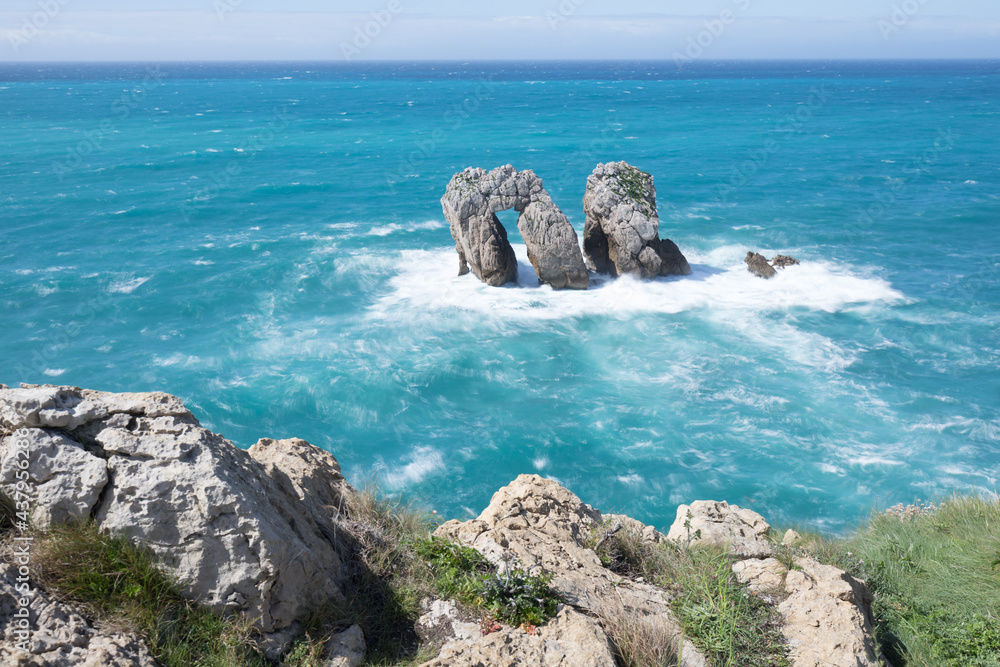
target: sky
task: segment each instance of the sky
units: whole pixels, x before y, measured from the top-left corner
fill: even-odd
[[[621,59],[1000,58],[1000,2],[994,0],[705,0],[699,2],[670,0],[506,0],[502,2],[463,0],[0,0],[0,61],[381,60],[512,60]]]

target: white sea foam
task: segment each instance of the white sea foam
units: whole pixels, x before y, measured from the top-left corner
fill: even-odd
[[[137,278],[127,277],[123,277],[115,280],[109,285],[108,290],[111,293],[131,294],[139,287],[149,281],[152,277],[141,277]]]
[[[387,225],[371,228],[368,232],[369,235],[380,236],[387,236],[401,231],[409,233],[424,230],[431,230],[445,228],[445,223],[435,220],[425,222],[412,224],[405,224],[392,223]]]
[[[47,376],[52,377],[57,377],[62,375],[66,373],[68,369],[46,369],[42,372]]]
[[[396,470],[389,470],[385,475],[387,485],[394,490],[407,485],[420,482],[430,474],[445,467],[442,454],[431,447],[421,446],[415,448],[411,453],[410,462]]]
[[[456,276],[456,257],[454,249],[402,251],[396,260],[401,270],[389,280],[389,291],[371,307],[374,317],[408,317],[415,313],[465,312],[508,320],[558,320],[575,317],[601,315],[623,318],[644,313],[674,314],[694,310],[709,310],[742,313],[778,312],[798,308],[837,313],[854,304],[900,304],[907,299],[882,278],[863,276],[822,261],[810,261],[781,270],[773,280],[762,280],[750,275],[742,261],[742,247],[732,246],[701,255],[689,254],[694,273],[690,276],[643,281],[625,277],[614,280],[597,275],[588,291],[557,291],[539,284],[533,268],[526,261],[526,247],[514,246],[519,260],[519,283],[501,288],[486,286],[473,275]]]

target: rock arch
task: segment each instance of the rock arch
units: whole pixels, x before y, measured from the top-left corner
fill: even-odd
[[[691,266],[672,240],[660,238],[655,189],[652,175],[623,162],[599,164],[588,179],[584,203],[586,218],[582,254],[575,230],[544,188],[541,179],[532,171],[517,172],[510,164],[488,171],[470,167],[452,177],[441,203],[460,259],[460,276],[472,271],[481,281],[498,287],[517,280],[517,261],[497,212],[513,209],[520,214],[517,224],[528,248],[528,256],[541,282],[558,289],[588,289],[590,281],[588,269],[614,276],[629,275],[647,279],[663,276],[691,274]]]
[[[541,179],[532,171],[517,172],[510,164],[489,171],[479,168],[469,168],[452,178],[442,199],[442,207],[456,245],[460,263],[460,276],[471,271],[483,282],[496,287],[517,280],[517,261],[504,229],[495,212],[513,209],[520,214],[517,225],[528,249],[528,256],[541,282],[558,289],[588,289],[589,276],[574,228],[543,187]]]

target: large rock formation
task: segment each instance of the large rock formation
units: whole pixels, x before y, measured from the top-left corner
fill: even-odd
[[[761,254],[748,251],[747,255],[744,261],[747,265],[749,271],[760,278],[767,279],[773,278],[776,274],[776,270],[771,265],[765,257]]]
[[[657,276],[688,275],[691,269],[686,259],[674,243],[668,239],[660,240],[655,189],[652,176],[624,162],[598,165],[588,180],[584,203],[586,222],[584,237],[584,250],[591,267],[596,271],[616,276],[627,274],[649,279]]]
[[[352,573],[357,523],[350,518],[353,489],[347,484],[334,457],[302,440],[261,440],[246,453],[202,427],[177,398],[164,394],[109,394],[70,387],[24,386],[19,389],[0,388],[0,491],[18,500],[28,485],[32,520],[41,527],[88,518],[107,531],[127,536],[153,550],[191,598],[220,611],[242,612],[267,634],[262,643],[267,655],[275,659],[287,648],[301,618],[316,608],[343,601],[342,584]],[[657,648],[679,654],[681,667],[706,667],[706,659],[685,636],[671,609],[674,591],[609,571],[592,547],[622,529],[651,544],[677,540],[684,548],[710,544],[728,548],[735,577],[778,607],[794,667],[874,667],[881,664],[873,636],[872,595],[864,584],[787,546],[774,546],[767,521],[754,511],[707,500],[680,507],[668,536],[625,516],[605,516],[554,481],[525,474],[495,494],[489,506],[473,521],[444,523],[435,534],[473,547],[499,568],[507,568],[513,556],[525,567],[539,566],[552,575],[552,587],[563,603],[555,620],[538,628],[502,628],[485,634],[450,601],[430,601],[418,625],[439,639],[442,654],[424,667],[496,667],[527,664],[555,667],[610,667],[616,662],[611,639],[624,626],[662,644]],[[21,643],[22,576],[9,540],[0,546],[0,663],[23,665],[153,665],[147,649],[137,637],[90,625],[80,612],[33,587],[30,646]],[[365,659],[365,637],[358,625],[328,637],[328,665],[355,667]],[[797,537],[789,531],[784,542],[794,545]]]
[[[460,263],[460,275],[471,270],[481,280],[489,285],[498,286],[517,280],[517,261],[505,230],[495,213],[513,209],[521,214],[517,225],[527,246],[529,260],[534,267],[540,281],[557,289],[588,289],[589,275],[583,260],[575,230],[542,186],[542,180],[531,171],[517,172],[511,164],[489,171],[470,167],[452,178],[442,199],[442,207],[456,245]]]
[[[435,534],[471,546],[498,567],[505,567],[504,554],[511,553],[527,566],[537,565],[553,575],[552,587],[567,604],[591,616],[601,617],[612,603],[616,608],[616,613],[633,615],[640,623],[652,626],[657,634],[671,639],[679,649],[683,643],[682,664],[687,667],[699,667],[706,664],[705,659],[690,642],[683,639],[683,633],[670,608],[670,600],[664,591],[648,584],[623,578],[604,567],[596,553],[584,544],[594,528],[602,523],[601,514],[556,482],[534,475],[522,475],[494,495],[489,506],[476,519],[463,523],[452,521],[444,523]],[[511,663],[472,663],[468,664],[511,664]]]
[[[249,454],[202,427],[178,399],[164,394],[109,394],[70,387],[28,386],[0,391],[0,488],[13,498],[21,460],[26,462],[29,481],[35,491],[33,521],[41,527],[91,516],[100,528],[127,536],[152,548],[173,576],[186,583],[186,595],[218,610],[246,612],[266,633],[288,627],[311,608],[341,598],[340,581],[342,574],[336,505],[348,488],[333,457],[302,441],[262,441]]]

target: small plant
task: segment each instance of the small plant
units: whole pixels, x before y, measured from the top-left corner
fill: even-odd
[[[697,529],[692,533],[691,529],[692,525],[693,516],[692,512],[688,509],[683,526],[686,532],[686,546],[690,548],[692,541],[699,540],[701,537],[701,530]]]
[[[482,576],[490,572],[491,567],[482,555],[473,549],[434,536],[414,542],[414,552],[429,565],[433,575],[436,592],[443,598],[455,598],[473,605],[482,591]]]
[[[550,586],[552,576],[547,574],[533,575],[521,568],[519,560],[510,551],[503,554],[504,570],[484,577],[481,595],[483,606],[494,614],[496,619],[514,626],[519,626],[523,624],[542,625],[557,614],[558,601]]]
[[[934,502],[926,502],[921,499],[917,499],[914,503],[905,505],[900,503],[885,510],[886,515],[903,521],[912,520],[919,517],[928,517],[933,515],[939,508]]]

